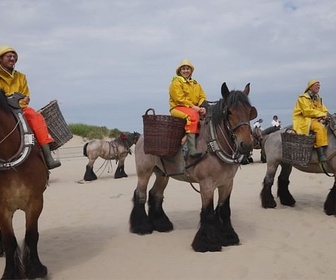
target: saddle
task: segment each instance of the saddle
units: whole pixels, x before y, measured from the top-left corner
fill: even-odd
[[[24,162],[29,155],[32,147],[35,143],[34,135],[28,125],[24,116],[21,108],[19,104],[19,100],[25,97],[23,94],[15,92],[13,95],[7,98],[8,104],[12,110],[14,116],[17,121],[17,125],[21,133],[21,143],[19,148],[17,152],[7,160],[0,159],[0,170],[7,170],[15,167]]]

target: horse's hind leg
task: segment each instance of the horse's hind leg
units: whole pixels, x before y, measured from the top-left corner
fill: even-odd
[[[42,210],[43,206],[43,199],[41,196],[36,202],[32,202],[30,211],[26,212],[26,230],[24,244],[23,259],[26,271],[26,275],[28,279],[38,278],[42,278],[46,276],[48,272],[47,267],[42,264],[39,258],[37,247],[38,242],[39,238],[38,227],[38,219]]]
[[[328,195],[324,204],[324,210],[327,215],[335,215],[336,217],[336,182],[334,182],[334,184]]]
[[[87,181],[92,181],[97,179],[97,177],[93,170],[93,167],[89,165],[86,165],[86,171],[84,175],[84,180]]]
[[[277,194],[279,198],[282,205],[291,206],[291,207],[295,205],[296,201],[295,200],[289,191],[288,187],[290,182],[289,181],[289,177],[292,170],[292,166],[288,164],[281,164],[281,171],[279,176],[278,177],[278,189]]]
[[[236,245],[240,243],[239,238],[237,234],[234,230],[231,223],[231,218],[230,199],[230,195],[229,195],[222,205],[218,205],[215,212],[221,222],[220,229],[221,229],[220,233],[221,241],[222,246],[227,246]]]
[[[156,174],[156,179],[152,189],[151,189],[149,193],[148,206],[149,219],[153,226],[154,230],[161,232],[168,232],[173,230],[173,225],[165,213],[162,207],[163,199],[163,193],[168,183],[169,177],[164,176],[160,174]]]
[[[125,171],[124,168],[124,164],[120,164],[120,160],[119,163],[116,169],[114,176],[115,179],[117,179],[125,177],[125,178],[128,177],[128,176]]]

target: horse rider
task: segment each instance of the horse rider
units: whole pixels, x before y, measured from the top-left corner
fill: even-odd
[[[294,107],[292,118],[293,128],[298,134],[309,135],[311,130],[315,135],[315,139],[314,146],[317,152],[319,162],[323,162],[327,161],[324,151],[324,149],[328,144],[327,130],[324,124],[324,121],[328,120],[328,110],[324,104],[322,103],[322,99],[319,94],[320,86],[320,82],[315,79],[311,79],[308,83],[303,93],[299,95],[299,96]]]
[[[192,75],[194,71],[194,67],[190,61],[185,58],[178,66],[176,70],[176,76],[173,78],[169,88],[169,94],[170,114],[175,117],[186,119],[185,131],[187,136],[188,154],[192,157],[200,157],[202,153],[196,150],[196,137],[199,133],[199,124],[200,116],[204,116],[206,113],[206,108],[208,104],[206,100],[206,95],[201,86],[197,81],[192,78]]]
[[[55,142],[49,133],[45,120],[41,113],[37,112],[32,108],[28,106],[30,101],[30,92],[25,74],[21,73],[13,68],[18,60],[18,54],[11,46],[0,46],[0,86],[4,91],[6,96],[12,96],[16,92],[23,94],[25,97],[20,100],[20,106],[22,109],[24,115],[38,142],[42,148],[43,155],[47,165],[48,169],[52,169],[61,166],[61,162],[52,157],[49,143]]]
[[[253,124],[253,128],[258,128],[262,130],[261,123],[263,123],[263,119],[259,119]]]

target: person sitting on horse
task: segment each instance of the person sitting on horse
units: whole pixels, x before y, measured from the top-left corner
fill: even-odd
[[[258,128],[262,130],[261,123],[263,123],[263,119],[259,118],[261,119],[258,119],[255,123],[254,121],[253,128]]]
[[[298,98],[294,107],[292,118],[293,125],[293,129],[299,134],[309,135],[311,130],[315,135],[314,147],[317,151],[318,157],[319,162],[327,161],[324,151],[324,147],[328,145],[327,129],[323,123],[323,121],[328,119],[328,110],[324,104],[322,103],[322,99],[319,94],[320,86],[320,81],[313,79],[308,82],[307,86],[302,94],[300,94]]]
[[[173,77],[173,78],[169,88],[169,96],[170,114],[175,117],[186,119],[186,123],[185,128],[187,137],[188,153],[191,157],[199,157],[202,153],[196,150],[196,137],[199,133],[199,124],[200,116],[204,116],[206,113],[206,108],[208,104],[206,100],[206,95],[201,86],[197,81],[192,78],[192,75],[194,71],[194,67],[190,61],[184,58],[175,71],[177,76]]]
[[[279,129],[281,128],[281,121],[279,120],[277,115],[274,115],[271,122],[272,127],[275,127]]]
[[[28,106],[30,101],[30,92],[25,74],[21,73],[14,69],[16,63],[18,59],[18,54],[11,46],[0,46],[0,87],[5,93],[6,97],[12,96],[15,92],[20,93],[25,96],[19,103],[24,115],[38,142],[41,145],[43,153],[48,169],[52,169],[61,166],[60,161],[53,158],[50,150],[49,143],[55,142],[49,133],[45,120],[41,113],[37,112],[32,108]]]

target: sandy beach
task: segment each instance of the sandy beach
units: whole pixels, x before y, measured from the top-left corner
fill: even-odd
[[[231,203],[233,225],[240,238],[241,242],[240,246],[224,247],[221,252],[211,253],[197,253],[192,250],[191,244],[198,227],[201,203],[199,194],[193,190],[189,184],[171,179],[165,192],[164,209],[174,225],[174,231],[167,233],[157,233],[141,236],[129,233],[128,221],[132,205],[131,201],[137,180],[133,154],[127,157],[125,167],[128,178],[114,179],[116,164],[113,160],[111,165],[105,165],[103,160],[97,160],[94,167],[99,180],[87,183],[82,182],[87,159],[80,154],[84,141],[76,136],[56,153],[62,161],[61,167],[51,171],[49,186],[45,192],[45,205],[39,221],[40,242],[39,251],[41,260],[48,268],[50,279],[218,279],[336,279],[336,267],[333,260],[336,250],[335,236],[336,232],[336,217],[324,215],[323,205],[329,190],[333,184],[333,179],[321,174],[308,174],[293,170],[291,178],[290,190],[297,202],[294,208],[281,206],[278,200],[277,209],[262,209],[259,196],[267,165],[260,162],[259,151],[254,151],[254,163],[241,166],[236,175]],[[20,244],[24,234],[24,221],[23,212],[17,211],[14,217],[14,227]],[[1,275],[4,268],[4,258],[0,259]],[[72,156],[68,153],[76,148],[77,152]],[[276,186],[272,193],[276,195]]]

